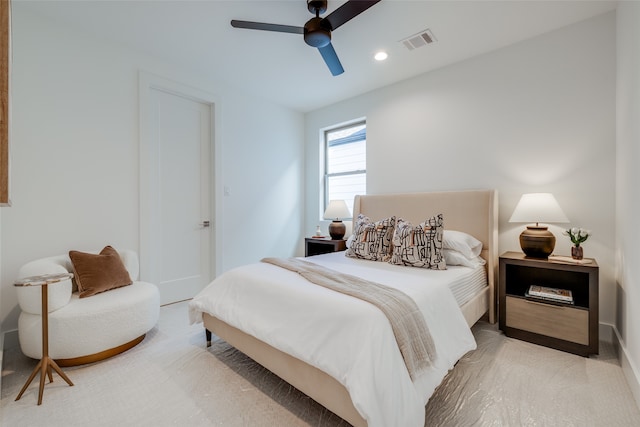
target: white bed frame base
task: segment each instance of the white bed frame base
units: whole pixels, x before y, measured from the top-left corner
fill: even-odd
[[[488,288],[460,308],[470,327],[487,313],[490,323],[495,323],[496,319],[497,261],[498,261],[497,228],[498,215],[497,194],[495,190],[462,191],[363,196],[357,196],[354,202],[354,218],[361,212],[375,221],[393,215],[417,224],[436,214],[443,213],[446,228],[467,232],[483,242],[483,250],[481,255],[487,262]],[[216,318],[205,313],[202,318],[206,329],[219,337],[351,424],[357,427],[365,427],[367,423],[355,408],[345,387],[332,377],[320,370],[263,342]]]

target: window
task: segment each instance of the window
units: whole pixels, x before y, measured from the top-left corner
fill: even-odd
[[[345,126],[324,131],[325,153],[325,209],[330,200],[343,199],[352,212],[355,195],[366,193],[366,122],[359,122]]]

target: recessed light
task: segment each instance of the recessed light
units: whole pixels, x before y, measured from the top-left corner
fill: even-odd
[[[386,52],[382,51],[378,52],[377,52],[374,57],[376,61],[383,61],[387,59],[388,58],[388,54]]]

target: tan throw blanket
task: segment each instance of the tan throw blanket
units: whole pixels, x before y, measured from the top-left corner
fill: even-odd
[[[262,262],[269,263],[296,272],[312,283],[368,302],[379,308],[388,318],[411,379],[413,380],[425,369],[429,366],[436,356],[434,345],[423,316],[413,299],[404,293],[396,289],[351,275],[345,274],[304,260],[293,258],[263,258]]]

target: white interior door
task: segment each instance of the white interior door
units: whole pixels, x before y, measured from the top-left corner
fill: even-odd
[[[141,269],[142,279],[157,284],[160,290],[161,305],[191,298],[211,280],[212,236],[211,200],[212,128],[212,105],[180,94],[152,87],[149,92],[145,141],[141,154],[145,159],[141,164],[141,201]]]

